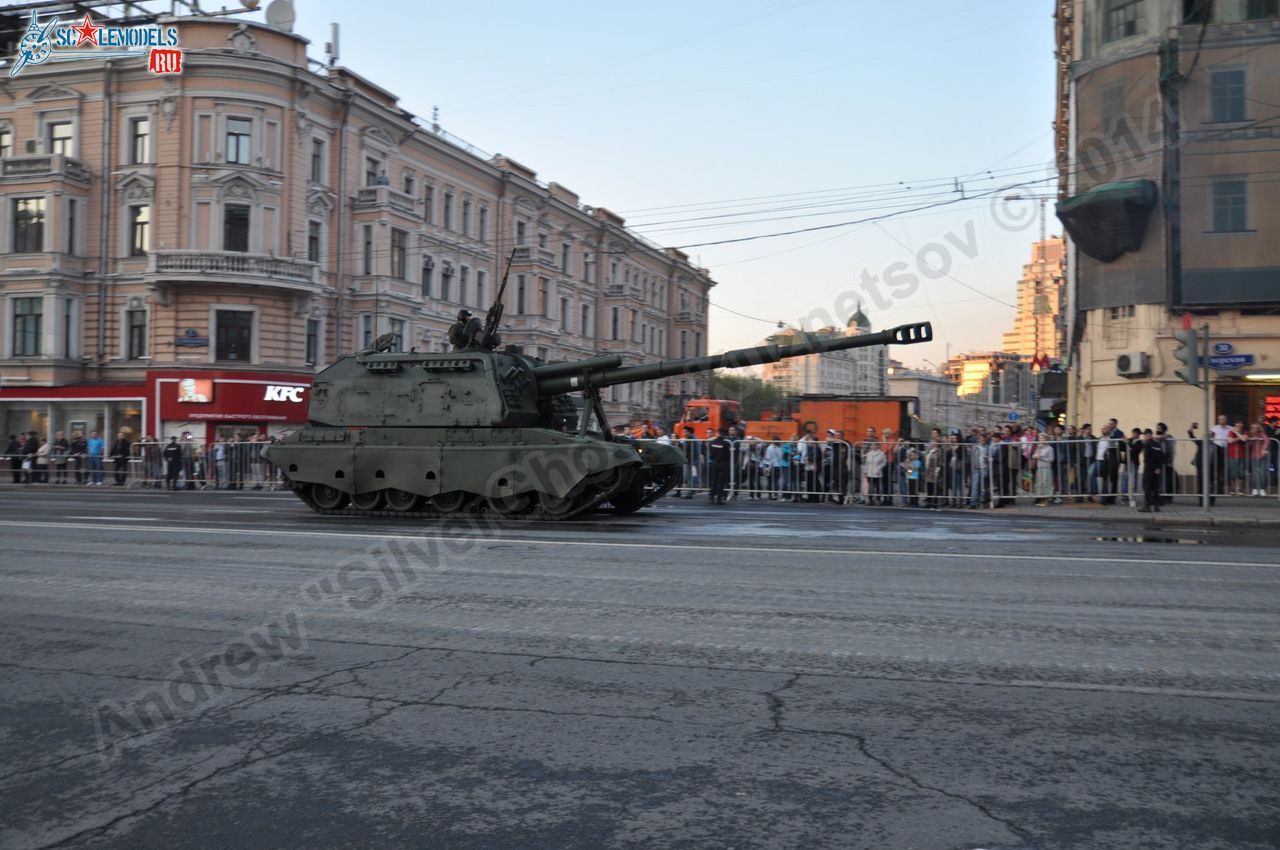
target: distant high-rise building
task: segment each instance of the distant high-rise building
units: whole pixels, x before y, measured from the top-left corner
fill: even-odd
[[[886,345],[878,345],[861,348],[812,354],[764,365],[763,379],[790,395],[822,394],[879,396],[888,394]],[[810,334],[821,339],[827,339],[871,333],[871,323],[860,309],[850,319],[844,331],[834,327],[822,328]],[[789,344],[796,341],[801,331],[788,328],[768,338],[768,343]]]
[[[1003,335],[1003,350],[1032,361],[1044,354],[1050,361],[1061,360],[1064,354],[1065,338],[1062,320],[1064,301],[1065,245],[1062,237],[1051,238],[1033,243],[1031,261],[1025,265],[1017,289],[1017,310],[1013,330]]]

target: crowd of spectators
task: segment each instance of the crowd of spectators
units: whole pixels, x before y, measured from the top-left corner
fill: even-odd
[[[13,484],[36,484],[102,486],[110,478],[113,486],[140,486],[167,490],[271,488],[279,486],[279,476],[272,465],[261,458],[261,450],[272,438],[250,432],[234,434],[228,441],[206,444],[193,438],[190,433],[171,436],[167,443],[149,436],[140,441],[132,441],[127,431],[120,431],[109,446],[97,431],[74,432],[68,440],[62,431],[55,432],[52,440],[32,431],[25,434],[11,435],[6,452]]]
[[[933,429],[926,439],[914,439],[895,429],[870,429],[855,443],[838,431],[800,433],[791,440],[760,439],[731,428],[728,437],[733,446],[730,489],[738,498],[932,507],[999,508],[1025,500],[1044,507],[1070,500],[1126,505],[1145,511],[1157,511],[1179,493],[1194,496],[1203,492],[1205,471],[1210,475],[1210,495],[1261,496],[1276,494],[1280,425],[1276,418],[1247,425],[1220,416],[1207,435],[1194,422],[1181,440],[1164,425],[1124,430],[1114,418],[1103,425],[1024,427],[1012,422],[999,428]],[[710,479],[708,443],[688,429],[679,438],[656,437],[680,445],[686,456],[683,487],[674,491],[676,497],[692,498]],[[1184,453],[1195,475],[1179,475],[1175,470],[1180,453]]]

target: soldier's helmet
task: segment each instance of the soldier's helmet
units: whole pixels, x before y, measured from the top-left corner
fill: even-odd
[[[458,317],[458,321],[465,322],[472,317],[471,311],[464,309],[459,311]]]

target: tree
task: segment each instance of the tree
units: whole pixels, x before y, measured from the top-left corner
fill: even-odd
[[[715,398],[738,401],[742,405],[744,420],[755,420],[761,418],[761,413],[766,410],[779,410],[784,397],[779,389],[755,376],[735,374],[725,370],[717,370],[712,374],[711,387],[711,395]]]

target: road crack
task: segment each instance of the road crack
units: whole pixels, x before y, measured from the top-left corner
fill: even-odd
[[[821,730],[793,727],[777,730],[783,733],[790,734],[839,737],[853,742],[862,756],[888,773],[915,788],[942,796],[965,804],[976,810],[989,820],[999,824],[1022,840],[1028,842],[1033,841],[1033,836],[1030,832],[1007,819],[996,814],[986,805],[968,796],[923,782],[905,770],[894,765],[882,756],[877,755],[870,750],[865,736],[854,733],[835,730]]]

